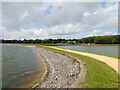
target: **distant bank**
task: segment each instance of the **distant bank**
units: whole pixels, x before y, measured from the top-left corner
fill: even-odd
[[[29,39],[19,40],[21,39],[17,40],[16,39],[10,40],[6,40],[2,39],[1,42],[4,43],[11,43],[26,44],[43,44],[44,45],[45,44],[50,45],[48,44],[55,45],[53,44],[60,45],[77,45],[75,44],[79,45],[77,44],[84,45],[92,45],[103,44],[107,45],[105,44],[112,44],[117,45],[118,44],[119,46],[120,42],[120,35],[108,35],[106,36],[97,36],[87,37],[80,39],[59,39],[61,38],[55,39],[47,39],[43,40],[39,39]]]

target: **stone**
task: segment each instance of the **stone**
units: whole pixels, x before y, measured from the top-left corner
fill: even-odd
[[[56,81],[58,78],[58,76],[56,76]]]

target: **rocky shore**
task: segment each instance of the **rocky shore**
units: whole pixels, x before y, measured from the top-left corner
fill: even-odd
[[[56,51],[50,50],[46,48],[41,47],[37,47],[39,52],[42,57],[46,62],[49,68],[48,73],[48,75],[47,75],[45,80],[44,81],[41,85],[37,86],[37,88],[80,88],[85,79],[86,74],[87,70],[85,66],[85,62],[82,61],[77,58],[73,57],[73,56],[61,53]]]

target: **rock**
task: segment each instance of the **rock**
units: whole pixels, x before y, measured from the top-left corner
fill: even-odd
[[[56,76],[56,81],[58,78],[58,76]]]
[[[71,76],[71,77],[76,75],[73,73],[72,72],[70,76]]]
[[[71,84],[69,80],[67,83],[69,86]]]
[[[73,63],[72,62],[73,59],[78,59],[73,57],[73,56],[61,53],[55,52],[54,50],[54,52],[49,50],[45,50],[40,48],[41,54],[45,58],[46,62],[48,62],[50,68],[50,72],[51,70],[49,77],[39,86],[41,86],[40,88],[44,87],[45,88],[71,88],[74,84],[77,77],[78,79],[78,75],[80,72],[80,66],[81,66],[79,62],[77,61]]]
[[[57,85],[53,85],[53,87],[57,87]]]

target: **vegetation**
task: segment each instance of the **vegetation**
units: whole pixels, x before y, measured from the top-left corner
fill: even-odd
[[[84,43],[89,43],[102,44],[120,44],[120,35],[110,35],[106,36],[95,36],[91,37],[83,38],[80,40]]]
[[[85,81],[82,86],[82,88],[118,88],[118,75],[116,71],[111,68],[111,67],[104,63],[90,57],[85,56],[69,52],[56,49],[50,48],[49,46],[49,49],[60,51],[60,52],[69,54],[75,57],[77,57],[81,60],[84,60],[86,62],[87,72],[87,76]]]
[[[89,43],[94,44],[120,44],[120,35],[109,35],[105,36],[98,36],[88,37],[80,39],[47,39],[43,40],[39,39],[32,40],[34,39],[26,40],[28,39],[20,40],[6,40],[2,39],[2,41],[1,39],[2,43],[15,43],[24,44],[22,43],[31,44],[42,44],[55,45],[53,44],[57,45],[55,44],[59,45],[63,45],[61,44],[67,45],[67,42],[70,41],[75,41],[77,45],[78,44],[85,44]]]
[[[74,62],[77,60],[73,59],[73,63]]]
[[[47,78],[50,74],[50,70],[51,69],[47,68],[47,73],[45,78]]]

